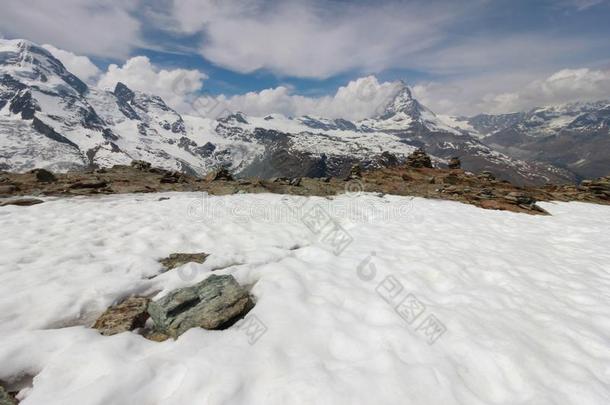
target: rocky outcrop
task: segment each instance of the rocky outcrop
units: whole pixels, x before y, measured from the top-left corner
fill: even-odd
[[[581,182],[579,189],[589,193],[600,199],[610,200],[610,176],[606,176],[595,180],[586,180]]]
[[[406,164],[408,167],[417,168],[432,168],[432,163],[430,158],[427,154],[423,149],[418,149],[412,153],[407,157]]]
[[[149,316],[147,310],[149,302],[149,298],[139,297],[131,297],[117,305],[109,308],[96,320],[93,328],[99,330],[102,335],[109,336],[124,332],[131,331],[138,328],[144,327],[145,323]]]
[[[247,290],[238,284],[236,280],[231,275],[211,275],[203,281],[193,286],[175,290],[159,300],[151,302],[148,307],[148,311],[155,325],[155,329],[175,338],[179,336],[189,329],[199,327],[206,329],[223,329],[228,327],[245,315],[254,306]]]
[[[202,252],[203,253],[171,253],[168,257],[158,260],[163,265],[164,271],[167,271],[179,267],[188,263],[204,263],[208,256],[210,255]]]

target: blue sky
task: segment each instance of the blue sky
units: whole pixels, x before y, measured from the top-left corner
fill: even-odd
[[[247,103],[262,102],[281,111],[286,103],[307,103],[288,96],[312,98],[335,97],[338,89],[360,78],[374,75],[376,81],[364,82],[369,87],[401,79],[413,87],[417,96],[437,111],[452,114],[524,109],[537,104],[599,98],[604,95],[610,61],[610,0],[551,0],[369,1],[174,0],[102,1],[74,0],[7,0],[0,21],[0,33],[7,38],[25,38],[40,43],[47,43],[76,55],[88,57],[99,68],[101,77],[112,63],[120,67],[135,56],[146,56],[155,71],[197,71],[201,73],[201,85],[184,92],[187,97],[222,95],[227,102],[248,110]],[[273,96],[278,100],[243,100],[242,94],[279,88],[288,89]],[[129,81],[134,72],[115,70],[114,76],[106,76],[104,84],[119,79]],[[157,86],[140,90],[164,92]]]

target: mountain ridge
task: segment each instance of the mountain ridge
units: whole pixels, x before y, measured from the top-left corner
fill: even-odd
[[[146,160],[159,167],[201,176],[217,165],[228,167],[238,175],[279,176],[343,176],[357,163],[369,168],[387,165],[387,153],[393,154],[399,163],[417,148],[425,147],[437,165],[443,166],[452,156],[461,156],[465,169],[475,171],[492,170],[498,177],[524,184],[575,181],[573,175],[568,171],[546,163],[530,162],[514,157],[481,141],[479,135],[452,125],[419,102],[404,82],[394,98],[387,103],[377,117],[354,121],[307,116],[290,118],[275,113],[264,117],[251,117],[239,112],[217,120],[180,114],[167,105],[160,97],[133,90],[123,83],[117,83],[112,92],[87,85],[67,70],[64,65],[46,50],[28,41],[14,40],[0,40],[0,170],[26,171],[38,167],[47,167],[57,171],[127,164],[132,160]]]

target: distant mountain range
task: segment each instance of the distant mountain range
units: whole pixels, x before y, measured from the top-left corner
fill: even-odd
[[[424,147],[437,165],[444,166],[450,157],[459,156],[465,169],[475,172],[489,170],[501,178],[521,184],[538,184],[548,182],[572,182],[584,177],[594,177],[610,174],[609,102],[583,103],[535,109],[530,112],[500,115],[480,115],[469,118],[439,117],[415,99],[406,84],[377,117],[356,122],[307,116],[294,118],[275,114],[264,117],[251,117],[238,112],[219,119],[182,115],[171,108],[159,97],[135,91],[119,82],[113,92],[91,87],[66,70],[63,64],[42,47],[25,40],[0,40],[0,171],[26,171],[40,166],[59,171],[127,164],[135,159],[150,161],[155,166],[201,175],[218,166],[229,167],[236,175],[277,176],[344,176],[355,162],[367,168],[401,163],[418,147]]]

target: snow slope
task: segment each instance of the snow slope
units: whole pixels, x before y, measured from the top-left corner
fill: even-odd
[[[468,404],[549,404],[607,405],[610,401],[610,207],[576,203],[541,204],[554,216],[535,216],[484,210],[458,203],[390,196],[365,195],[299,199],[277,195],[237,195],[222,197],[171,193],[54,199],[32,207],[0,207],[0,380],[24,387],[20,394],[23,405],[164,404]],[[106,338],[86,327],[109,305],[131,294],[156,294],[156,299],[176,287],[189,285],[207,277],[214,268],[219,274],[232,274],[243,284],[251,284],[257,303],[250,315],[264,326],[256,336],[242,324],[223,331],[190,330],[176,341],[152,342],[132,332]],[[353,239],[337,256],[324,231],[307,227],[308,211],[316,206],[326,211]],[[204,265],[191,264],[153,278],[161,269],[156,260],[171,252],[205,251],[212,254]],[[409,292],[408,305],[394,308]],[[433,319],[441,322],[431,329]]]

